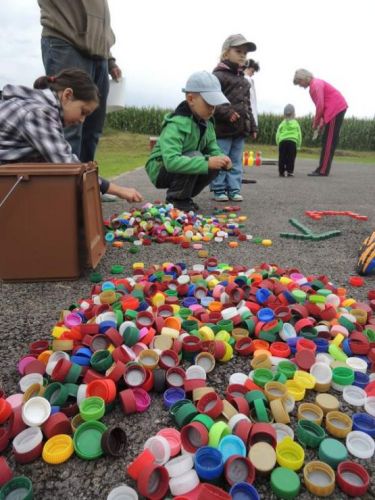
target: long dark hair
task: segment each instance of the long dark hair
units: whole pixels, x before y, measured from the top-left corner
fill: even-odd
[[[36,89],[50,89],[56,92],[63,91],[67,88],[71,88],[75,99],[87,102],[92,101],[99,102],[99,90],[88,73],[82,70],[75,68],[72,68],[63,70],[54,76],[41,76],[35,81],[33,87]]]

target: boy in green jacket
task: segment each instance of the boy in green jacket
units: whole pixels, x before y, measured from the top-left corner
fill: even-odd
[[[221,87],[217,77],[205,71],[192,74],[189,78],[184,89],[186,99],[178,106],[174,112],[167,115],[164,120],[160,136],[151,153],[146,165],[146,171],[152,182],[157,188],[167,188],[166,203],[172,203],[178,209],[187,211],[200,209],[192,199],[201,192],[217,175],[221,169],[229,170],[232,166],[230,158],[224,155],[217,143],[212,116],[217,105],[229,102],[221,91]]]
[[[289,104],[284,107],[284,119],[280,124],[277,130],[276,137],[276,143],[279,147],[279,160],[278,165],[280,177],[294,177],[294,167],[297,151],[301,147],[302,137],[300,126],[295,117],[295,110],[293,105]]]

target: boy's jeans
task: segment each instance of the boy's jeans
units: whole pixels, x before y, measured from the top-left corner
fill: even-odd
[[[109,88],[108,63],[107,59],[94,59],[83,55],[79,52],[69,43],[61,39],[53,37],[42,37],[41,45],[43,62],[47,76],[54,76],[62,70],[70,68],[78,68],[87,72],[93,79],[98,88],[100,96],[100,103],[98,108],[90,115],[85,120],[83,125],[68,127],[64,129],[64,134],[67,141],[71,144],[73,153],[83,162],[94,160],[95,152],[98,142],[103,130],[106,110],[106,104]]]
[[[242,158],[245,141],[245,137],[240,137],[238,138],[227,138],[217,139],[217,142],[221,150],[228,156],[229,156],[232,162],[232,169],[228,171],[220,171],[216,178],[211,182],[210,189],[216,194],[228,194],[232,195],[240,193],[243,173],[243,165]]]

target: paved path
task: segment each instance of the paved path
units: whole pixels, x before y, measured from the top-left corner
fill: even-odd
[[[279,179],[276,166],[246,169],[246,178],[257,179],[257,184],[243,184],[244,201],[241,205],[241,213],[248,216],[246,232],[253,235],[273,239],[273,246],[268,248],[244,242],[235,250],[223,244],[210,244],[210,256],[216,256],[223,262],[246,264],[250,267],[263,262],[276,263],[284,267],[297,268],[304,273],[326,274],[338,285],[348,286],[348,278],[354,271],[359,243],[375,228],[374,180],[375,176],[375,165],[334,164],[330,178],[310,178],[305,175],[315,167],[314,161],[297,161],[295,178]],[[161,427],[172,424],[159,398],[155,397],[149,413],[124,418],[120,411],[116,410],[105,418],[107,424],[122,421],[127,430],[129,445],[123,458],[115,460],[104,458],[96,462],[86,462],[75,458],[59,466],[49,466],[38,460],[33,464],[16,467],[10,448],[5,453],[18,476],[23,474],[33,479],[36,500],[44,500],[69,498],[84,499],[104,499],[112,487],[126,480],[123,467],[141,450],[144,441]],[[26,353],[30,342],[40,339],[49,339],[50,330],[58,318],[60,310],[68,307],[83,297],[89,297],[90,286],[88,270],[81,279],[73,282],[64,282],[0,285],[1,312],[0,331],[0,383],[8,394],[16,392],[19,375],[16,369],[17,360]],[[167,261],[185,261],[190,265],[200,260],[192,249],[182,250],[178,245],[154,245],[144,248],[136,255],[110,247],[97,270],[107,276],[113,263],[125,264],[126,275],[130,273],[133,262],[144,261],[147,265]],[[315,243],[281,239],[278,233],[294,230],[287,221],[295,217],[318,232],[339,229],[343,233],[339,237]],[[163,199],[165,194],[154,189],[149,182],[142,168],[118,178],[120,183],[138,188],[148,200]],[[349,210],[370,216],[368,222],[358,222],[346,217],[335,217],[314,221],[304,216],[304,210]],[[249,371],[248,360],[234,360],[231,364],[217,368],[210,378],[210,383],[219,388],[233,370]],[[207,190],[197,198],[203,213],[211,213],[215,205]],[[366,278],[366,285],[360,289],[348,289],[356,298],[365,299],[367,290],[375,287],[375,278]],[[103,208],[105,217],[124,209],[124,203],[104,203]],[[273,498],[267,489],[267,481],[257,481],[257,486],[267,499]],[[337,489],[332,498],[343,499]],[[367,498],[374,498],[374,488]],[[312,498],[305,493],[298,498]]]

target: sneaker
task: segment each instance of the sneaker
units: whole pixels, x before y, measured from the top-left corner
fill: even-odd
[[[224,193],[220,193],[222,194],[214,194],[213,199],[216,201],[221,202],[225,202],[229,200],[228,196]]]
[[[307,174],[309,176],[324,176],[324,174],[321,174],[318,170],[317,172],[316,170],[312,172]]]
[[[106,193],[103,194],[101,194],[101,201],[104,202],[114,202],[120,199],[115,195],[110,194]]]
[[[229,197],[231,201],[234,201],[239,202],[243,201],[243,196],[238,193],[234,193],[236,194],[231,194]]]
[[[174,206],[174,208],[187,212],[196,210],[195,206],[198,206],[190,199],[169,199],[168,198],[167,203],[172,203]]]
[[[294,173],[287,173],[287,177],[294,177]]]
[[[279,177],[283,177],[281,178],[286,177],[286,173],[285,172],[283,173],[279,173]]]

